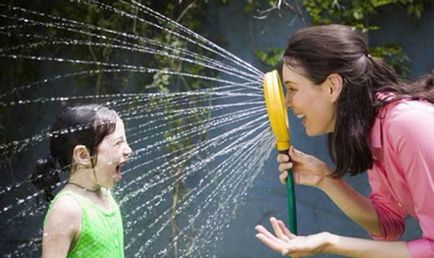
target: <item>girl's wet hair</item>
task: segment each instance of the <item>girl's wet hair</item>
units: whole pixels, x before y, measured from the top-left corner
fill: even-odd
[[[421,79],[411,84],[399,81],[394,71],[379,59],[371,57],[366,43],[361,33],[353,28],[342,25],[324,25],[306,28],[298,31],[291,36],[283,58],[284,64],[298,70],[314,83],[318,85],[324,82],[330,74],[335,73],[340,75],[343,79],[343,87],[337,103],[337,110],[335,131],[329,135],[329,149],[336,166],[333,176],[340,177],[347,173],[353,175],[363,172],[372,167],[373,159],[369,144],[369,135],[374,122],[380,108],[392,101],[403,98],[425,99],[434,103],[433,73],[426,75]],[[383,92],[392,92],[396,96],[392,99],[380,100],[376,98],[377,94]]]
[[[44,159],[40,159],[36,162],[36,166],[32,178],[32,183],[38,188],[44,191],[44,197],[48,201],[54,198],[52,192],[60,180],[60,172],[64,170],[69,170],[73,162],[72,157],[75,146],[80,145],[84,145],[89,151],[95,165],[96,162],[96,153],[98,145],[103,141],[104,137],[114,132],[116,125],[116,121],[117,115],[115,111],[101,105],[93,104],[70,107],[67,108],[57,116],[50,133],[50,154]]]

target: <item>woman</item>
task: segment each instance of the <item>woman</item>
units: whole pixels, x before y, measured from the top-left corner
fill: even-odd
[[[434,75],[430,74],[411,84],[399,81],[394,72],[381,62],[371,57],[360,33],[347,26],[337,25],[328,25],[302,29],[292,36],[284,55],[283,78],[286,89],[286,104],[303,123],[307,134],[311,136],[329,134],[329,149],[336,166],[333,170],[320,160],[292,148],[287,155],[278,155],[280,178],[284,183],[289,168],[293,169],[295,183],[317,187],[326,193],[347,216],[367,230],[375,241],[339,236],[327,232],[301,237],[290,233],[283,222],[274,218],[270,219],[275,235],[260,225],[256,227],[258,239],[277,252],[295,257],[326,253],[357,257],[434,257],[434,204],[431,200],[434,194]],[[367,171],[372,191],[368,198],[359,194],[341,179],[345,174],[355,175]],[[407,215],[414,217],[419,223],[422,233],[422,238],[410,242],[398,241],[404,230],[404,220]]]
[[[42,257],[110,257],[117,258],[124,257],[123,230],[121,215],[118,205],[111,195],[110,190],[121,178],[121,167],[126,163],[131,151],[126,139],[124,125],[116,112],[100,105],[82,105],[84,106],[71,107],[60,113],[51,129],[50,146],[50,153],[47,158],[38,161],[32,180],[37,187],[44,190],[47,200],[53,199],[52,191],[59,182],[59,171],[64,170],[69,171],[69,178],[67,183],[55,197],[52,201],[44,222],[44,228],[42,248]]]

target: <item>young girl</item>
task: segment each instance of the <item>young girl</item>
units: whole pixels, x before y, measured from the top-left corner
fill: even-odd
[[[379,61],[371,57],[362,36],[352,28],[340,25],[329,25],[302,29],[292,36],[284,55],[283,80],[287,89],[286,104],[302,122],[309,137],[328,133],[330,153],[337,167],[333,170],[320,160],[292,148],[287,155],[278,155],[280,175],[282,182],[288,175],[286,171],[292,167],[296,183],[317,187],[326,193],[347,216],[367,230],[375,241],[339,236],[327,232],[306,236],[297,236],[288,231],[283,222],[274,218],[270,219],[275,235],[260,225],[256,226],[258,239],[277,252],[295,257],[326,253],[355,257],[434,257],[434,162],[434,75],[430,74],[411,84],[400,82],[392,70]],[[340,178],[346,174],[354,175],[367,171],[372,192],[368,198],[359,194]],[[419,223],[422,233],[422,238],[408,242],[398,241],[404,230],[404,220],[407,215],[414,217]]]
[[[121,168],[126,162],[132,151],[127,143],[123,122],[114,111],[99,105],[84,105],[68,108],[60,113],[51,129],[50,146],[50,153],[46,159],[37,161],[35,172],[32,178],[33,182],[38,188],[43,189],[47,200],[53,199],[52,190],[59,181],[59,172],[63,170],[69,170],[69,178],[67,183],[54,198],[51,203],[44,222],[44,229],[42,245],[42,257],[124,257],[123,232],[122,221],[119,208],[109,191],[121,178]]]

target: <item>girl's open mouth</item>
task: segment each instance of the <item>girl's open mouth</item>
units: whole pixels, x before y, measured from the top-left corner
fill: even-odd
[[[121,174],[121,168],[126,164],[124,163],[126,162],[122,163],[116,166],[116,176],[119,178],[117,179],[121,179],[122,175]]]

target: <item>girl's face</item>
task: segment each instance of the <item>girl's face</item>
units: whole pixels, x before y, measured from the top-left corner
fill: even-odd
[[[103,187],[111,189],[121,178],[121,168],[126,162],[128,158],[132,151],[128,144],[126,139],[124,125],[121,119],[117,116],[116,127],[114,132],[106,136],[100,144],[97,149],[97,162],[95,168],[95,172],[97,179],[98,184]]]
[[[301,71],[297,71],[293,68],[285,64],[284,64],[282,69],[283,79],[286,90],[286,95],[285,100],[287,107],[291,109],[297,118],[301,119],[307,135],[311,136],[315,136],[329,133],[334,131],[336,117],[335,110],[335,103],[330,99],[330,95],[331,90],[326,81],[320,85],[316,85],[306,77],[301,74]]]

